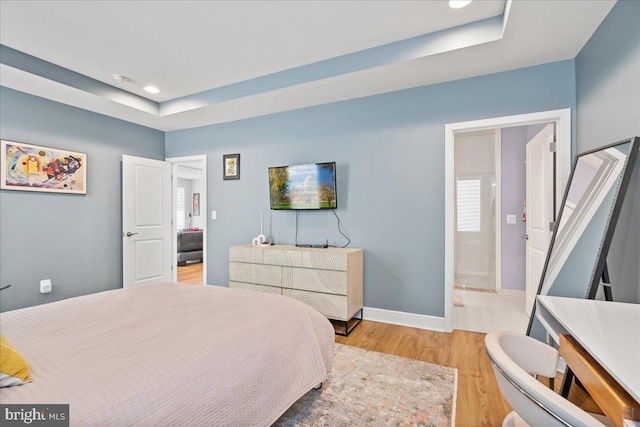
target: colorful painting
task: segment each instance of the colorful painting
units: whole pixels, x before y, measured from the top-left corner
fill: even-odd
[[[0,168],[1,177],[0,188],[6,190],[34,191],[39,192],[55,192],[73,194],[86,194],[86,180],[87,154],[59,149],[32,145],[2,140],[0,156],[1,163]]]
[[[200,193],[193,193],[193,206],[192,204],[193,210],[193,216],[200,216]]]

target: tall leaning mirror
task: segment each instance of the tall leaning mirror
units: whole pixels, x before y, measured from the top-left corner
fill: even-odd
[[[595,297],[606,267],[606,259],[622,204],[635,162],[640,144],[640,137],[634,137],[579,155],[574,163],[568,186],[565,193],[536,295],[545,295],[591,299]],[[535,304],[531,314],[526,334],[543,341],[547,340],[545,330],[535,316]]]

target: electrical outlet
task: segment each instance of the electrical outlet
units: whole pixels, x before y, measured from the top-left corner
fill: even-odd
[[[44,294],[52,292],[52,284],[50,279],[40,280],[40,293]]]

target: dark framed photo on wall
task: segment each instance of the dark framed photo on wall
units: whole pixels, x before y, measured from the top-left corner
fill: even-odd
[[[226,180],[240,179],[240,154],[230,154],[226,155],[223,155],[223,179]]]

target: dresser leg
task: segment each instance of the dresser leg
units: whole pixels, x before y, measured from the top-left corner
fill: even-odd
[[[567,366],[563,379],[560,391],[560,395],[564,397],[564,398],[568,398],[569,393],[571,385],[573,381],[574,375],[571,369]]]
[[[329,319],[333,326],[336,334],[342,336],[348,336],[353,329],[359,324],[361,323],[363,312],[361,308],[352,318],[346,321],[331,319]],[[360,312],[360,318],[356,317]]]

